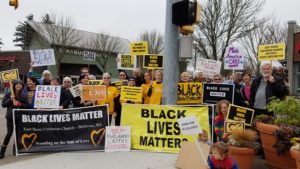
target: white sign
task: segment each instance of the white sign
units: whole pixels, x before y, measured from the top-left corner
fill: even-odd
[[[227,51],[224,57],[224,69],[229,70],[243,70],[244,68],[244,56],[241,51],[237,48],[233,47],[229,47],[228,49],[227,47]]]
[[[191,116],[187,117],[178,119],[179,126],[181,130],[181,132],[185,135],[196,135],[200,133],[204,133],[203,132],[199,125],[197,121],[197,118],[194,116]]]
[[[204,59],[205,58],[200,58],[197,63],[196,66],[197,69],[203,73],[205,77],[214,78],[212,77],[216,74],[219,74],[221,69],[222,62],[214,60]]]
[[[70,88],[70,91],[73,97],[77,97],[82,95],[82,85],[80,84],[77,85]]]
[[[131,127],[127,126],[107,126],[106,128],[105,147],[105,152],[109,152],[124,151],[130,151],[131,147]]]
[[[61,86],[40,85],[37,85],[36,89],[34,105],[34,108],[59,108],[60,100]]]
[[[56,64],[55,59],[54,50],[52,49],[43,49],[39,50],[30,50],[31,62],[34,64],[31,66],[35,67],[51,65],[55,65]]]
[[[85,51],[83,53],[83,60],[86,60],[95,61],[96,57],[96,53],[95,52]]]

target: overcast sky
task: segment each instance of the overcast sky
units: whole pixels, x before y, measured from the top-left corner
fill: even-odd
[[[16,10],[8,5],[9,0],[0,0],[0,37],[3,43],[1,50],[19,50],[19,48],[15,47],[12,41],[15,28],[18,24],[18,21],[24,21],[26,16],[31,13],[33,14],[36,21],[39,21],[41,16],[47,12],[49,13],[53,12],[59,14],[63,14],[72,17],[77,23],[76,28],[87,31],[94,32],[104,31],[108,32],[112,35],[121,37],[132,41],[136,40],[140,32],[147,30],[151,30],[155,29],[164,34],[165,12],[166,0],[19,0],[19,8]],[[300,23],[300,13],[299,15],[300,0],[266,0],[266,2],[263,13],[265,15],[271,14],[275,16],[284,23],[287,23],[287,20],[296,20],[299,25]]]

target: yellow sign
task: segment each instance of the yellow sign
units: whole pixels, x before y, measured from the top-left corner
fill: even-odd
[[[203,90],[202,83],[198,83],[197,82],[193,83],[178,83],[178,93],[177,104],[201,104],[203,101],[202,96]]]
[[[118,89],[118,93],[121,93],[121,87],[124,86],[128,86],[128,80],[125,80],[121,81],[117,81],[112,83],[112,85],[116,87]]]
[[[103,85],[103,80],[89,80],[89,85]]]
[[[134,60],[134,55],[127,54],[129,55],[121,55],[121,68],[124,69],[130,69],[134,68],[134,64],[135,58]]]
[[[241,121],[225,121],[224,124],[224,129],[225,133],[239,132],[243,132],[245,129],[245,123]]]
[[[83,100],[106,100],[106,87],[103,85],[82,85],[82,94]]]
[[[146,41],[142,42],[134,43],[131,43],[131,50],[130,48],[131,52],[131,55],[141,55],[148,54],[148,42]]]
[[[191,115],[196,116],[198,122],[203,131],[210,133],[208,112],[209,110],[207,106],[199,107],[184,107],[178,106],[156,105],[147,105],[127,104],[123,104],[122,111],[121,126],[131,126],[132,131],[131,134],[131,141],[133,149],[138,149],[154,151],[175,152],[179,152],[181,145],[183,141],[188,141],[193,142],[193,136],[184,136],[181,132],[177,121],[179,118],[191,116]]]
[[[286,48],[284,43],[280,43],[282,44],[277,44],[263,45],[259,45],[259,50],[258,59],[259,61],[264,60],[284,60],[285,58],[285,48]]]
[[[121,91],[121,101],[129,101],[138,102],[142,102],[142,88],[140,87],[123,86],[122,86]]]
[[[0,72],[0,77],[2,78],[0,78],[2,83],[5,82],[11,81],[19,79],[19,76],[18,69],[11,69],[13,70],[8,70]]]

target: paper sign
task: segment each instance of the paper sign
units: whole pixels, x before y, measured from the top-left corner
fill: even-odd
[[[59,108],[60,100],[61,86],[40,85],[37,85],[36,89],[34,105],[34,108]]]
[[[226,133],[239,132],[243,132],[245,129],[245,123],[240,121],[225,121],[224,124],[224,132]]]
[[[243,70],[244,68],[244,56],[241,51],[237,48],[233,47],[229,47],[228,49],[227,47],[227,51],[224,58],[224,69],[229,70]]]
[[[148,54],[148,42],[144,41],[145,42],[131,43],[130,48],[131,46],[130,51],[131,49],[131,55],[141,55]]]
[[[203,133],[202,129],[201,129],[195,116],[188,116],[190,117],[186,117],[178,119],[178,123],[182,133],[185,135],[196,135],[200,133]]]
[[[103,80],[89,80],[89,85],[103,85]]]
[[[202,95],[203,91],[202,84],[201,82],[197,83],[199,82],[195,83],[178,83],[178,91],[177,104],[201,104],[202,102]]]
[[[70,88],[70,91],[73,97],[77,97],[82,95],[82,85],[80,84],[77,85]]]
[[[264,60],[284,60],[285,58],[285,48],[286,48],[284,43],[280,43],[282,44],[277,44],[263,45],[259,45],[259,50],[258,59],[259,61]]]
[[[203,72],[203,74],[205,77],[214,78],[212,77],[216,74],[219,74],[221,69],[222,62],[214,60],[204,59],[205,58],[200,58],[197,63],[196,66],[197,69],[201,72]]]
[[[247,126],[251,126],[252,124],[253,119],[254,115],[254,110],[249,108],[242,107],[231,104],[230,105],[228,109],[227,118],[227,120],[241,121],[246,123],[244,124]]]
[[[86,60],[95,61],[96,57],[96,53],[94,52],[88,51],[84,51],[83,54],[83,60]]]
[[[105,147],[105,152],[115,152],[119,151],[126,152],[130,151],[131,147],[131,127],[125,126],[107,126],[106,128]]]
[[[103,85],[82,85],[82,99],[85,100],[106,100],[106,87]]]
[[[135,66],[135,59],[134,55],[126,54],[127,55],[123,54],[120,56],[121,62],[121,67],[119,68],[124,69],[133,69]]]
[[[55,65],[56,64],[55,59],[54,50],[52,49],[43,49],[39,50],[30,50],[31,60],[32,63],[33,61],[33,65],[31,66],[35,67],[51,65]]]
[[[121,91],[121,101],[126,101],[141,102],[142,100],[142,88],[140,87],[123,86],[122,86]]]
[[[13,70],[8,70],[0,72],[0,76],[1,82],[2,83],[15,80],[19,79],[19,76],[18,69],[11,69]]]
[[[234,85],[230,84],[224,84],[208,83],[204,83],[203,86],[203,102],[205,103],[216,104],[218,101],[223,100],[227,100],[232,103],[233,103],[234,97]]]
[[[143,63],[144,63],[143,67],[146,68],[162,69],[163,67],[163,55],[156,55],[152,54],[154,55],[144,55],[144,59]]]

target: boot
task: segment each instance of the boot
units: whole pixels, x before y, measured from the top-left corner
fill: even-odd
[[[5,153],[7,146],[2,145],[1,148],[0,155],[0,159],[3,159],[5,157]]]

